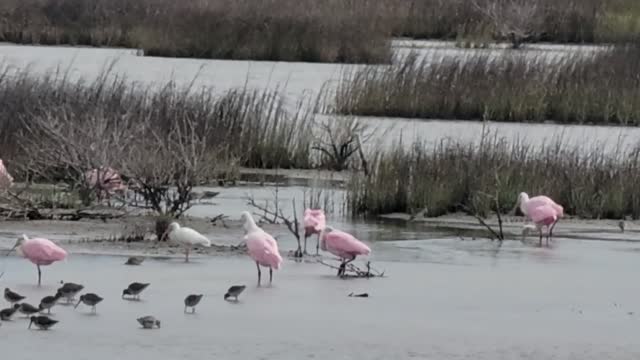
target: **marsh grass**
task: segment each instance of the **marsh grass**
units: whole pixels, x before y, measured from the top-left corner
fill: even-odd
[[[313,138],[309,130],[314,117],[310,107],[302,101],[292,106],[276,91],[260,91],[243,88],[230,90],[220,95],[214,95],[212,89],[181,88],[171,81],[160,88],[141,87],[107,70],[95,80],[80,79],[72,82],[63,70],[44,77],[29,74],[29,70],[15,72],[5,67],[0,80],[0,154],[20,179],[24,177],[19,168],[27,169],[33,161],[24,144],[36,144],[38,139],[25,139],[28,134],[26,126],[34,123],[34,119],[47,119],[52,128],[70,121],[85,122],[90,121],[106,126],[100,130],[107,136],[118,136],[127,130],[118,127],[124,124],[136,127],[132,134],[161,134],[174,131],[177,123],[187,124],[206,138],[206,145],[220,162],[219,168],[230,174],[235,173],[232,168],[240,166],[263,168],[291,168],[306,169],[315,166],[311,149]],[[52,168],[49,173],[51,181],[62,180],[56,177],[56,169]],[[150,128],[139,130],[140,123]],[[148,158],[153,159],[155,154],[149,153]],[[151,145],[147,151],[155,151]]]
[[[322,62],[373,63],[388,62],[390,58],[389,31],[378,24],[376,13],[377,5],[375,0],[325,0],[320,2],[311,0],[268,0],[264,1],[242,0],[186,0],[182,1],[160,0],[5,0],[0,5],[0,40],[25,44],[55,45],[60,44],[138,48],[153,56],[268,60]]]
[[[354,215],[373,215],[397,212],[413,213],[417,210],[427,208],[427,216],[437,216],[453,212],[473,210],[483,216],[493,211],[494,203],[482,194],[499,194],[500,212],[505,213],[512,209],[520,192],[548,195],[564,206],[566,213],[584,218],[598,218],[619,219],[629,215],[635,219],[640,218],[640,193],[636,187],[640,178],[640,147],[619,150],[606,154],[600,146],[564,147],[561,137],[540,146],[533,146],[521,141],[510,142],[493,134],[485,138],[480,144],[461,144],[451,140],[430,147],[419,141],[409,147],[399,143],[389,151],[377,151],[370,176],[355,174],[349,182],[347,200],[350,213]]]
[[[480,53],[464,57],[420,58],[414,53],[393,66],[363,68],[346,74],[335,95],[335,111],[341,114],[357,115],[468,120],[486,119],[511,122],[542,122],[550,120],[560,123],[576,124],[640,125],[640,64],[640,48],[629,46],[621,46],[602,51],[570,55],[551,59],[538,55],[516,53],[508,51],[502,54]]]

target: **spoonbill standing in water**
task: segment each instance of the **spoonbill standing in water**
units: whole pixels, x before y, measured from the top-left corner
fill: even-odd
[[[38,238],[29,239],[24,233],[8,254],[15,249],[19,255],[26,258],[37,266],[38,274],[38,286],[41,286],[41,266],[49,265],[57,261],[61,261],[65,259],[67,255],[66,251],[48,239]]]
[[[542,245],[542,227],[546,226],[548,231],[547,238],[547,245],[552,237],[552,231],[556,224],[564,215],[563,207],[555,202],[550,198],[543,195],[530,198],[528,194],[524,192],[520,193],[516,205],[516,209],[519,205],[521,211],[529,220],[533,222],[540,233],[540,245]]]
[[[359,255],[369,255],[371,251],[369,247],[361,241],[346,232],[334,229],[327,225],[321,232],[320,237],[320,247],[323,251],[327,251],[339,257],[342,262],[338,272],[338,276],[344,275],[346,269],[346,265],[354,260]]]
[[[326,217],[324,211],[321,209],[306,209],[304,212],[304,216],[303,218],[305,234],[304,245],[304,253],[307,254],[306,246],[308,237],[316,233],[318,236],[316,247],[316,255],[320,254],[319,253],[320,233],[326,225]]]
[[[205,247],[210,247],[211,243],[209,239],[195,230],[187,227],[182,227],[176,222],[172,222],[167,229],[161,238],[161,242],[166,236],[172,241],[176,242],[180,244],[186,248],[186,255],[185,262],[189,262],[189,253],[191,248],[199,245]]]
[[[255,261],[258,273],[258,287],[261,283],[261,271],[260,266],[269,267],[270,279],[270,284],[272,281],[273,273],[273,269],[279,270],[283,260],[279,252],[278,246],[276,241],[273,237],[257,226],[253,218],[249,212],[246,211],[241,213],[241,218],[245,232],[245,239],[250,257]]]

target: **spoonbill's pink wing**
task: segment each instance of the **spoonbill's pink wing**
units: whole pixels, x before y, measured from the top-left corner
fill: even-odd
[[[539,225],[550,225],[554,223],[558,218],[557,213],[553,206],[549,205],[543,205],[530,210],[529,216],[533,222]]]
[[[524,205],[524,207],[528,215],[534,209],[538,207],[548,205],[552,206],[555,210],[558,217],[563,217],[563,208],[552,200],[550,197],[542,195],[536,196],[529,199]]]
[[[324,211],[320,209],[306,209],[304,213],[304,218],[303,223],[304,221],[305,232],[309,235],[312,233],[319,233],[326,225],[326,217]]]
[[[248,233],[245,237],[248,250],[250,257],[261,265],[271,267],[275,269],[279,269],[283,260],[281,256],[275,239],[265,232],[261,230]]]
[[[368,246],[350,234],[339,230],[333,230],[325,234],[323,239],[327,250],[328,251],[337,256],[343,258],[350,258],[359,255],[368,255],[371,251]]]
[[[13,183],[13,179],[6,169],[1,159],[0,162],[0,191],[9,189],[12,185]]]
[[[22,244],[22,251],[25,257],[35,264],[40,265],[48,265],[56,261],[60,261],[65,259],[67,255],[66,251],[48,239],[40,238],[32,238]]]

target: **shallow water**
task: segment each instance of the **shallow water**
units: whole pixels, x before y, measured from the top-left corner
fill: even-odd
[[[198,258],[195,262],[148,260],[141,267],[125,267],[124,258],[72,256],[65,262],[45,268],[43,288],[35,288],[35,268],[23,259],[9,258],[2,284],[26,295],[34,302],[54,291],[59,280],[84,283],[87,290],[105,296],[96,316],[87,314],[88,308],[54,307],[55,317],[61,321],[52,331],[27,331],[27,320],[19,319],[0,325],[0,337],[4,353],[15,359],[32,359],[46,354],[51,359],[81,358],[102,359],[192,359],[213,358],[236,359],[294,359],[311,358],[366,359],[413,358],[436,359],[637,359],[640,354],[640,344],[636,341],[640,312],[635,301],[640,295],[640,288],[633,286],[639,253],[634,244],[558,240],[552,249],[539,249],[509,241],[498,252],[494,243],[437,239],[397,243],[373,243],[375,266],[386,270],[389,277],[366,280],[338,280],[331,269],[315,264],[286,261],[282,270],[276,273],[273,287],[255,288],[255,266],[245,257]],[[138,302],[120,300],[120,292],[130,281],[145,281],[153,283]],[[189,292],[206,294],[195,316],[183,314],[182,300]],[[239,304],[226,303],[221,299],[227,287],[234,284],[248,284]],[[140,330],[134,318],[149,314],[161,318],[163,327],[158,330]],[[393,254],[400,251],[419,255],[415,260],[399,259]],[[349,298],[349,292],[368,292],[371,298]]]

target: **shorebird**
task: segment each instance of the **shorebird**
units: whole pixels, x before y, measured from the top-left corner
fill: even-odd
[[[71,303],[75,300],[75,296],[81,291],[84,289],[84,286],[82,285],[69,282],[66,283],[61,281],[62,282],[60,283],[64,285],[57,290],[61,292],[63,298],[64,296],[67,301],[67,303]]]
[[[143,283],[133,282],[127,287],[129,288],[124,289],[122,293],[122,297],[124,300],[125,296],[131,296],[134,298],[132,299],[140,300],[140,293],[147,288],[150,284],[151,283]]]
[[[192,308],[192,313],[195,313],[195,308],[199,303],[201,300],[203,296],[203,294],[195,295],[197,294],[191,294],[186,297],[184,301],[185,306],[184,310],[185,314],[187,312],[187,308],[190,307]]]
[[[141,265],[144,261],[145,259],[144,257],[136,256],[131,256],[133,257],[129,257],[125,263],[125,265],[130,265],[137,266]]]
[[[30,304],[24,302],[20,304],[19,312],[27,316],[35,314],[40,312],[40,309]]]
[[[224,297],[225,300],[228,300],[228,298],[233,297],[234,301],[238,301],[238,296],[245,290],[246,286],[244,285],[235,285],[230,287]]]
[[[76,304],[74,308],[77,308],[80,303],[84,303],[85,305],[93,307],[92,308],[92,312],[96,314],[96,305],[101,302],[103,298],[93,293],[86,293],[88,294],[81,295],[78,302]]]
[[[47,296],[43,298],[42,298],[40,303],[39,308],[41,312],[45,310],[47,310],[48,314],[52,313],[51,312],[51,308],[56,305],[58,301],[62,296],[62,294],[60,290],[58,290],[54,296]]]
[[[41,330],[47,330],[59,322],[50,318],[46,316],[31,316],[30,321],[28,328],[30,329],[32,324],[34,324]]]
[[[0,311],[0,320],[5,321],[10,321],[13,316],[18,310],[20,308],[20,304],[14,304],[12,307],[1,310]]]
[[[160,329],[161,325],[161,324],[159,320],[158,320],[153,316],[145,316],[137,319],[138,323],[145,329],[151,329],[155,326]]]
[[[4,297],[9,303],[13,304],[21,301],[27,298],[17,293],[12,291],[8,288],[5,288],[4,293]]]

